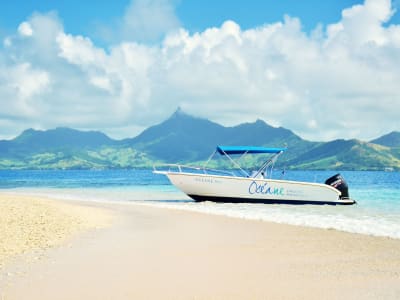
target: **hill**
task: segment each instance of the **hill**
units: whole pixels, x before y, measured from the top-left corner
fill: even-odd
[[[400,132],[392,131],[394,132],[389,133],[371,141],[371,143],[377,144],[389,147],[400,147]]]
[[[289,166],[296,169],[306,169],[355,170],[383,170],[388,167],[399,169],[400,163],[400,156],[393,152],[391,148],[386,147],[379,145],[365,142],[354,139],[348,140],[339,139],[331,142],[323,143],[318,146],[313,148],[292,160],[288,162]]]
[[[290,130],[280,127],[273,127],[261,120],[230,127],[226,127],[206,119],[191,116],[178,109],[171,117],[157,125],[149,127],[136,137],[117,141],[98,131],[83,131],[67,128],[59,128],[43,131],[28,129],[14,139],[0,141],[0,169],[83,169],[128,168],[149,167],[156,163],[177,163],[200,162],[206,160],[213,151],[216,145],[245,145],[283,147],[288,147],[288,151],[279,158],[277,166],[293,169],[329,169],[352,170],[382,170],[389,167],[400,171],[400,149],[398,139],[400,133],[394,132],[369,142],[341,139],[328,142],[313,142],[304,140]]]
[[[0,169],[77,169],[104,168],[113,167],[108,158],[104,158],[104,153],[108,153],[106,147],[110,147],[114,148],[118,143],[107,136],[103,133],[96,131],[83,131],[67,128],[58,128],[44,131],[30,129],[26,130],[20,135],[14,139],[7,141],[0,141]],[[114,149],[109,154],[113,156],[120,149]]]
[[[0,148],[0,154],[4,157],[12,157],[18,154],[22,156],[31,154],[40,153],[46,151],[58,151],[78,149],[95,149],[104,145],[111,145],[115,143],[115,141],[106,136],[104,133],[94,131],[84,132],[68,128],[58,128],[50,130],[42,131],[31,129],[25,130],[21,135],[10,141],[1,141]]]

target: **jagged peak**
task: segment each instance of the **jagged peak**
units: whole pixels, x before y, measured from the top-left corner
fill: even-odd
[[[173,114],[172,114],[170,118],[185,117],[195,118],[195,117],[187,113],[186,113],[179,105]]]
[[[186,112],[179,106],[173,114],[165,121],[162,123],[172,121],[193,121],[191,120],[200,121],[206,121],[211,123],[215,123],[214,122],[206,118],[198,117],[199,116],[194,116]]]
[[[182,109],[179,105],[174,113],[175,114],[180,114],[184,113],[183,109]]]

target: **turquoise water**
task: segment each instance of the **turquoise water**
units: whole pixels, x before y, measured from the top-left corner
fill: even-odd
[[[209,202],[195,203],[169,183],[165,176],[153,174],[151,170],[114,170],[98,171],[84,170],[58,171],[0,171],[0,189],[16,193],[25,193],[56,197],[65,199],[78,200],[82,199],[96,201],[126,201],[149,205],[203,212],[241,218],[261,220],[323,228],[330,228],[357,233],[396,238],[400,238],[400,172],[359,172],[351,171],[341,172],[348,184],[351,198],[357,199],[357,205],[349,206],[324,206],[304,205],[300,206],[253,204],[218,204]],[[286,171],[284,179],[323,182],[329,177],[336,173],[333,171]]]

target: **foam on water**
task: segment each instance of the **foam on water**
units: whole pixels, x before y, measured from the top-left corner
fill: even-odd
[[[269,221],[279,223],[327,229],[334,229],[354,233],[395,238],[400,240],[400,209],[396,206],[383,205],[372,208],[367,206],[361,200],[361,204],[351,206],[309,205],[301,205],[297,206],[277,204],[270,205],[260,204],[244,204],[203,202],[197,203],[192,201],[185,195],[172,186],[148,186],[146,187],[93,189],[60,189],[56,188],[40,189],[15,189],[14,192],[19,193],[63,199],[74,200],[133,202],[137,204],[190,211],[252,220]]]
[[[379,215],[373,216],[364,214],[350,213],[344,211],[339,207],[326,206],[315,208],[307,205],[299,207],[295,206],[283,205],[245,204],[215,203],[208,202],[198,203],[182,203],[178,204],[174,203],[142,203],[161,207],[186,210],[204,213],[220,215],[238,218],[253,220],[269,221],[278,223],[295,225],[328,229],[334,229],[354,233],[395,238],[400,240],[400,224],[398,215],[388,216]]]
[[[195,203],[169,183],[165,176],[156,176],[149,170],[123,170],[111,171],[106,171],[11,171],[0,171],[0,188],[11,192],[73,200],[108,201],[121,201],[153,206],[194,211],[203,213],[221,215],[238,218],[257,220],[321,228],[330,228],[349,232],[400,239],[400,172],[341,172],[349,184],[351,197],[358,201],[357,205],[349,206],[277,205],[214,203],[209,202]],[[331,176],[333,172],[325,171],[312,172],[306,171],[289,172],[286,179],[307,181],[308,178],[314,178],[314,181],[320,182]]]

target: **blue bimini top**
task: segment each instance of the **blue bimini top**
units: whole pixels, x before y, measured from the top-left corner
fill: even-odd
[[[269,153],[274,154],[282,152],[287,150],[287,148],[271,148],[252,146],[217,146],[216,151],[222,155],[231,154],[246,154],[244,153],[254,154]]]

